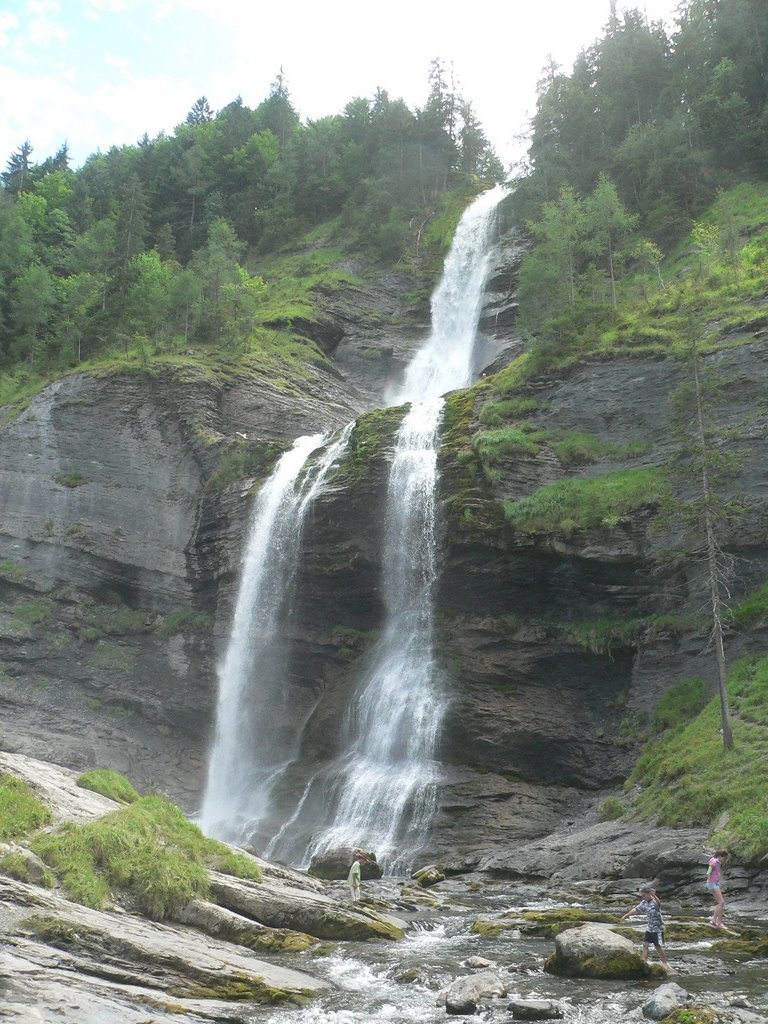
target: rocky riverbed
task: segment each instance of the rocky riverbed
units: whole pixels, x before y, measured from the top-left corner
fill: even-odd
[[[532,877],[542,866],[543,850],[523,849],[480,870],[443,878],[426,887],[407,877],[365,881],[362,904],[352,905],[343,881],[321,882],[298,870],[260,861],[263,877],[258,883],[211,871],[211,900],[194,900],[162,922],[143,918],[128,901],[116,899],[102,912],[69,901],[60,890],[35,883],[34,862],[20,841],[14,850],[30,860],[27,880],[0,874],[0,1020],[21,1024],[134,1024],[217,1021],[262,1024],[362,1024],[375,1018],[399,1022],[444,1020],[448,1014],[477,1013],[490,1023],[544,1016],[587,1024],[643,1020],[653,993],[667,996],[672,1005],[712,1008],[721,1024],[753,1024],[768,1015],[768,967],[761,876],[730,869],[735,888],[728,895],[729,934],[717,932],[707,924],[709,906],[686,866],[696,834],[646,831],[646,868],[655,867],[666,916],[671,975],[636,969],[643,921],[620,925],[617,918],[637,897],[638,878],[605,876],[622,849],[627,867],[639,866],[629,856],[640,837],[625,826],[607,824],[550,838],[546,877]],[[54,823],[91,821],[116,808],[115,802],[77,786],[75,772],[19,755],[0,753],[0,771],[26,781],[52,812]],[[548,959],[565,936],[588,925],[598,943],[603,937],[631,952],[635,966],[621,977],[557,977]],[[580,849],[583,873],[575,878],[574,860]],[[422,877],[430,882],[441,877],[438,870]],[[660,989],[674,980],[679,989]]]

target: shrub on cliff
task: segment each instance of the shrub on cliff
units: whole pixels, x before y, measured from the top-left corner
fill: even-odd
[[[29,785],[14,776],[3,774],[0,778],[0,842],[19,838],[48,824],[51,820],[50,812],[37,797]]]
[[[205,898],[209,892],[208,866],[236,876],[258,880],[262,876],[258,865],[248,857],[235,853],[228,847],[203,835],[199,828],[187,820],[179,808],[161,797],[146,797],[86,825],[66,824],[54,832],[40,833],[32,838],[30,846],[50,868],[73,900],[98,909],[104,908],[111,895],[128,896],[140,912],[153,919],[162,919],[194,898]]]
[[[120,803],[131,803],[140,798],[139,794],[128,780],[118,773],[108,769],[94,769],[80,775],[76,781],[78,787],[91,790]]]

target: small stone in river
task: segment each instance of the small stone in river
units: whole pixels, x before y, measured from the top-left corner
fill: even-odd
[[[496,966],[493,962],[483,957],[477,956],[471,956],[466,962],[466,966],[475,969],[484,969]]]
[[[674,1010],[685,1005],[689,1000],[688,993],[680,986],[674,983],[660,985],[642,1008],[644,1016],[654,1020],[661,1020],[670,1014]]]
[[[521,999],[509,1001],[508,1008],[512,1013],[514,1019],[523,1020],[561,1019],[564,1015],[563,1009],[556,1001],[543,999]]]

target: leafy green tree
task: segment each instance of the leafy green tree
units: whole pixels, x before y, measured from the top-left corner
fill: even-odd
[[[622,243],[634,229],[637,223],[637,216],[629,213],[622,204],[614,184],[605,174],[601,174],[597,186],[585,202],[585,233],[589,235],[590,239],[585,248],[597,258],[604,258],[609,275],[611,288],[611,303],[615,309],[617,305],[616,283],[617,273],[617,261]]]
[[[154,342],[161,342],[165,337],[168,323],[170,304],[170,287],[172,275],[172,268],[162,260],[156,250],[141,252],[132,258],[129,265],[129,283],[125,305],[125,314],[129,333],[142,335]]]
[[[86,337],[94,332],[100,311],[104,286],[98,275],[87,272],[83,272],[59,279],[57,286],[60,309],[60,321],[58,337],[62,358],[66,364],[81,362],[83,354],[83,344]]]
[[[211,224],[206,245],[196,253],[191,263],[191,268],[199,279],[203,305],[201,324],[210,341],[220,342],[225,323],[227,299],[223,290],[225,285],[236,284],[241,281],[239,261],[243,244],[238,240],[230,223],[221,217]]]
[[[653,241],[646,239],[640,239],[637,244],[636,249],[636,253],[640,260],[653,269],[656,274],[661,288],[665,290],[666,286],[661,271],[661,265],[664,259],[664,255],[662,251]]]
[[[241,266],[236,269],[236,280],[226,283],[221,289],[221,300],[222,320],[221,339],[223,343],[231,347],[239,347],[243,350],[247,350],[249,339],[257,324],[258,308],[266,293],[267,287],[261,278],[250,276]]]
[[[711,272],[716,261],[720,239],[720,234],[718,225],[704,221],[694,221],[691,230],[691,238],[694,250],[698,257],[698,276],[702,277]]]

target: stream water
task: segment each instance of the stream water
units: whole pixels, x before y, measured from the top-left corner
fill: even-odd
[[[439,992],[456,978],[473,972],[466,964],[470,957],[485,957],[508,988],[509,995],[496,1000],[469,1019],[501,1024],[512,1019],[507,1007],[510,998],[557,1000],[565,1021],[574,1024],[648,1023],[640,1009],[660,983],[656,981],[606,981],[561,979],[543,972],[544,961],[554,948],[554,940],[507,931],[493,937],[472,933],[471,924],[478,918],[495,918],[506,912],[550,909],[566,905],[620,914],[632,899],[619,904],[591,906],[559,892],[553,900],[542,890],[513,883],[469,879],[448,881],[429,891],[439,899],[438,907],[417,910],[406,938],[400,942],[340,943],[328,956],[294,955],[290,965],[327,980],[334,987],[305,1008],[258,1009],[250,1019],[256,1024],[365,1024],[375,1021],[397,1024],[435,1024],[448,1020],[445,1007],[438,999]],[[768,1020],[768,966],[765,961],[740,961],[716,955],[716,941],[669,942],[667,952],[674,975],[669,978],[685,989],[698,1003],[725,1007],[743,1000],[758,1020]],[[364,884],[364,893],[395,907],[390,913],[408,917],[408,898],[403,899],[394,879]],[[679,913],[688,916],[702,909],[668,906],[664,908],[668,923]],[[766,927],[768,911],[763,920],[745,919],[740,923]],[[634,919],[638,948],[642,940],[642,921]]]

